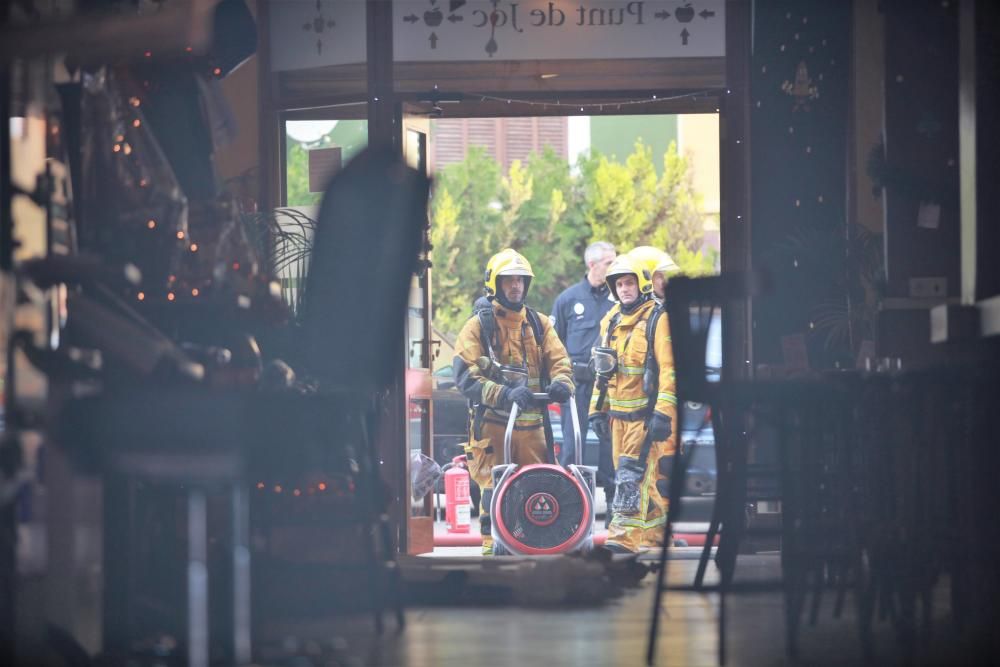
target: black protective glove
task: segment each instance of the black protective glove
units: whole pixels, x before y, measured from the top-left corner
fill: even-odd
[[[601,412],[590,415],[588,419],[590,427],[601,441],[611,440],[611,432],[609,416],[605,413]]]
[[[651,417],[649,424],[649,432],[653,442],[658,442],[667,440],[672,433],[671,417],[654,412]]]
[[[561,382],[554,382],[550,384],[548,391],[548,395],[551,401],[562,404],[568,401],[572,396],[572,392],[570,388]]]
[[[533,393],[530,388],[523,386],[508,389],[505,397],[508,404],[516,403],[521,411],[528,409],[532,405],[533,399]]]

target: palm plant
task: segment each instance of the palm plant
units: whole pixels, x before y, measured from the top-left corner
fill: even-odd
[[[251,213],[243,215],[243,222],[247,231],[247,235],[265,266],[268,273],[280,282],[282,297],[296,318],[300,315],[305,292],[306,281],[317,222],[297,208],[279,208],[272,211]]]
[[[840,356],[855,359],[864,340],[874,340],[878,298],[884,281],[882,236],[858,224],[832,228],[809,228],[797,230],[775,245],[770,256],[781,265],[791,265],[809,274],[815,284],[827,284],[826,288],[809,310],[810,335],[823,337],[824,347]]]

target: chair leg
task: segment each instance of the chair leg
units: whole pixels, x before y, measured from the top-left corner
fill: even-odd
[[[728,467],[726,490],[720,510],[722,529],[716,560],[720,573],[719,596],[719,652],[720,664],[724,664],[726,659],[726,636],[728,627],[726,617],[726,604],[727,594],[735,575],[735,567],[741,540],[744,532],[746,485],[746,440],[727,440],[727,461],[732,463]]]
[[[726,595],[727,583],[721,582],[719,588],[719,607],[718,622],[719,626],[718,637],[718,656],[720,665],[725,665],[726,661]]]
[[[659,558],[659,566],[653,600],[653,605],[647,645],[646,664],[650,667],[654,664],[656,652],[656,641],[659,629],[659,620],[663,595],[666,587],[666,572],[668,564],[668,550],[672,524],[669,511],[664,528],[664,536],[663,545]]]
[[[233,564],[233,655],[235,664],[242,665],[250,663],[252,650],[251,643],[251,616],[250,612],[251,602],[251,560],[249,544],[249,502],[247,490],[243,484],[236,484],[232,490]]]
[[[375,445],[368,422],[370,415],[366,412],[358,416],[358,427],[366,462],[362,474],[365,488],[362,506],[365,513],[365,524],[368,528],[368,551],[372,567],[368,568],[369,588],[375,602],[374,616],[376,631],[380,636],[384,630],[383,612],[387,598],[391,600],[398,630],[402,631],[405,626],[405,618],[400,587],[400,576],[395,554],[396,547],[391,535],[381,481],[378,475],[378,462],[375,450]]]
[[[715,436],[716,480],[716,494],[713,504],[712,513],[706,538],[699,561],[694,582],[695,587],[702,588],[708,562],[711,557],[711,551],[719,533],[723,508],[728,499],[728,488],[730,484],[730,467],[728,463],[728,449],[719,414],[721,406],[716,406],[712,409],[711,418]]]
[[[872,629],[875,615],[875,600],[876,596],[875,579],[870,568],[866,567],[866,549],[862,545],[853,554],[852,566],[855,578],[853,593],[857,619],[857,630],[863,657],[865,664],[871,664],[874,658],[873,633]],[[865,539],[863,535],[858,538],[863,545]]]
[[[715,542],[716,538],[719,534],[720,522],[720,505],[723,501],[723,495],[721,492],[721,486],[717,481],[717,490],[708,531],[706,535],[705,543],[701,552],[694,582],[695,587],[702,588],[708,562],[711,558],[711,552]]]
[[[192,667],[209,667],[209,628],[207,546],[208,539],[207,528],[207,503],[204,491],[200,489],[192,489],[188,494],[188,560],[187,571],[188,615],[188,664]]]
[[[843,606],[846,598],[850,569],[846,563],[840,563],[837,572],[837,593],[834,606],[833,615],[833,619],[838,619],[842,616]]]
[[[903,664],[913,664],[915,657],[916,629],[916,596],[913,590],[908,587],[901,591],[900,612],[898,618],[897,633]]]
[[[932,585],[928,584],[923,587],[921,594],[922,628],[919,634],[920,648],[925,652],[930,646],[933,635],[933,604]]]
[[[667,585],[668,550],[672,544],[672,527],[674,518],[681,515],[682,509],[682,499],[690,453],[681,451],[673,459],[671,474],[672,483],[669,488],[668,509],[664,525],[663,544],[659,558],[659,567],[654,595],[651,621],[647,643],[646,664],[651,667],[654,663],[656,651],[656,643],[659,627],[659,620],[661,609],[662,597]],[[679,424],[683,416],[683,403],[679,409]]]
[[[717,553],[722,557],[716,559],[727,564],[731,581],[733,572],[741,543],[746,532],[747,516],[747,491],[748,441],[746,436],[740,437],[734,435],[739,428],[735,426],[727,436],[727,453],[728,483],[720,514],[721,524],[720,542]]]
[[[716,431],[716,493],[713,504],[709,526],[699,561],[694,582],[695,587],[702,588],[708,563],[711,558],[712,549],[719,534],[723,508],[728,499],[728,487],[730,483],[730,479],[724,451],[725,447],[718,431]]]
[[[891,622],[896,623],[899,615],[896,608],[894,583],[889,579],[889,574],[883,571],[880,577],[880,581],[877,587],[879,616],[880,621],[890,620]]]
[[[810,626],[816,626],[818,619],[819,610],[821,605],[824,586],[825,586],[825,564],[821,561],[816,564],[813,570],[813,593],[811,601],[809,620]]]
[[[790,453],[787,415],[782,409],[777,416],[779,471],[783,503],[782,512],[782,530],[781,561],[786,627],[786,651],[790,660],[796,660],[798,653],[798,629],[802,603],[800,592],[804,584],[804,577],[797,552],[797,531],[794,524],[799,520],[799,507],[794,485],[796,481],[792,477],[789,457]]]
[[[805,574],[796,564],[786,567],[783,577],[785,604],[786,638],[786,652],[789,660],[797,660],[799,644],[798,640],[801,614],[804,603]]]

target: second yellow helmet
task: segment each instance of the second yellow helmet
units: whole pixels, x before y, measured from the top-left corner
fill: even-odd
[[[639,267],[648,271],[651,277],[660,263],[667,255],[663,250],[650,246],[638,246],[626,253],[637,262]]]

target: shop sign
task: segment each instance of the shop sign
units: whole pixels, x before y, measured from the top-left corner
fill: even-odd
[[[473,0],[396,0],[393,4],[393,59],[403,62],[438,61],[492,61],[713,57],[725,55],[725,0]],[[279,71],[366,62],[366,9],[364,0],[271,0],[268,5],[272,70]]]
[[[393,32],[395,61],[457,61],[708,57],[723,56],[725,43],[724,0],[695,0],[688,2],[653,0],[600,1],[596,0],[402,0],[394,3]]]

